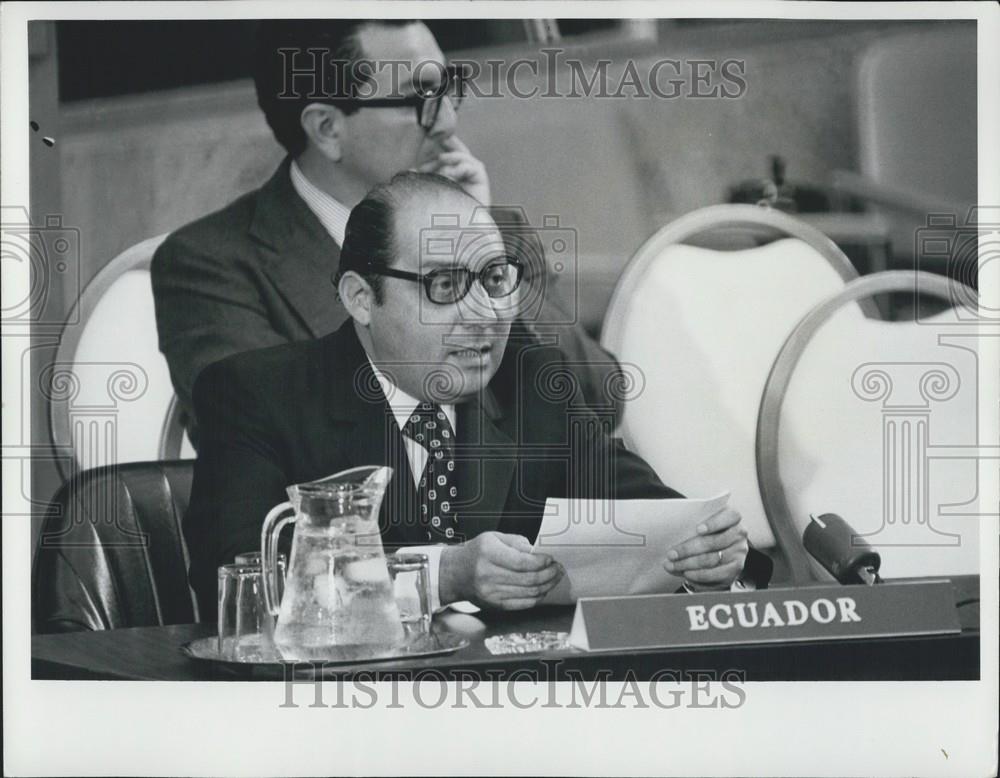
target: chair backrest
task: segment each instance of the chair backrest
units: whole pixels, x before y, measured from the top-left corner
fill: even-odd
[[[193,470],[192,461],[134,463],[85,471],[65,483],[56,494],[43,523],[32,575],[32,615],[36,632],[61,632],[189,623],[199,620],[196,600],[187,582],[188,556],[181,530],[181,520],[188,504]]]
[[[861,59],[858,72],[859,157],[862,173],[879,183],[968,205],[977,200],[977,55],[977,35],[975,23],[937,27],[932,31],[889,36],[875,41]]]
[[[627,372],[641,372],[634,384],[642,389],[627,401],[620,432],[627,445],[648,461],[665,482],[692,497],[731,491],[730,504],[741,512],[752,542],[763,549],[775,546],[775,538],[765,514],[758,487],[754,447],[759,401],[769,370],[788,332],[811,307],[858,276],[845,256],[821,233],[789,216],[753,206],[727,205],[702,209],[673,222],[654,235],[631,260],[614,293],[602,334],[602,344],[619,358]],[[763,227],[793,236],[749,250],[717,251],[682,244],[705,231],[745,226],[757,232]]]
[[[195,455],[182,431],[166,361],[159,351],[149,267],[153,254],[166,235],[161,235],[133,246],[109,262],[87,286],[67,321],[54,362],[44,370],[42,380],[49,397],[52,438],[56,448],[71,448],[78,470],[129,462],[176,458]]]
[[[873,43],[860,60],[857,76],[857,106],[860,173],[834,171],[833,184],[844,192],[865,198],[886,219],[894,264],[901,267],[915,267],[940,273],[952,272],[945,256],[917,253],[914,237],[933,220],[940,224],[942,216],[964,223],[978,198],[977,75],[977,31],[974,23],[958,21],[934,26],[933,30],[881,37]]]
[[[758,468],[765,508],[786,550],[792,578],[797,582],[831,578],[797,544],[812,514],[837,513],[882,554],[882,575],[893,577],[978,573],[980,521],[996,507],[980,505],[979,470],[982,458],[996,457],[996,432],[990,442],[978,440],[978,316],[965,306],[977,298],[971,288],[932,274],[897,271],[876,274],[857,280],[815,307],[790,334],[773,365],[761,402],[757,435]],[[913,292],[949,299],[955,307],[930,317],[907,322],[860,319],[844,308],[859,299],[888,292]]]

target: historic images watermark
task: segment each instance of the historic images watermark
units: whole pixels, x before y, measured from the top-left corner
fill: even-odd
[[[748,87],[746,61],[739,59],[664,59],[615,61],[610,59],[581,60],[563,48],[543,48],[536,56],[474,60],[453,60],[446,65],[436,60],[347,60],[334,58],[328,48],[279,48],[283,71],[282,99],[349,100],[402,100],[417,93],[432,98],[449,94],[457,97],[539,99],[591,98],[604,99],[739,99],[746,94]]]
[[[882,490],[880,526],[864,538],[881,546],[961,546],[962,535],[937,528],[941,520],[951,518],[996,518],[996,511],[983,512],[979,504],[981,462],[1000,459],[1000,445],[980,438],[977,401],[980,369],[995,369],[980,364],[978,348],[984,338],[1000,338],[1000,310],[979,294],[978,283],[983,270],[1000,255],[1000,206],[974,206],[967,214],[943,213],[928,214],[924,225],[915,232],[914,248],[915,268],[911,286],[914,323],[925,330],[925,359],[899,359],[860,363],[850,377],[851,390],[864,404],[878,403],[881,420]],[[936,478],[947,477],[951,485],[964,487],[952,501],[932,500]]]
[[[17,466],[25,473],[24,462],[52,459],[66,478],[97,467],[111,468],[107,478],[87,482],[69,481],[72,492],[66,504],[74,505],[73,517],[58,515],[58,506],[45,504],[33,498],[26,477],[21,478],[22,491],[35,513],[45,511],[49,521],[40,539],[41,546],[93,545],[91,534],[75,535],[74,526],[86,523],[114,527],[114,531],[100,541],[105,545],[146,545],[147,539],[125,520],[124,493],[113,469],[119,464],[119,447],[124,433],[119,422],[123,403],[134,402],[145,395],[150,384],[146,370],[141,365],[125,360],[92,361],[78,359],[75,349],[81,338],[87,314],[81,283],[81,232],[57,214],[50,214],[33,224],[25,207],[3,207],[2,256],[4,273],[28,272],[27,296],[16,294],[17,285],[4,283],[2,318],[5,339],[23,339],[28,347],[23,351],[19,398],[9,404],[19,409],[18,437],[8,435],[15,425],[5,426],[4,464]],[[31,442],[27,425],[40,405],[46,412],[51,440],[49,446]]]
[[[4,205],[0,214],[0,256],[4,278],[0,316],[3,327],[4,346],[21,349],[19,381],[6,385],[5,392],[3,463],[6,472],[18,474],[10,479],[18,483],[28,511],[23,513],[6,512],[5,517],[26,517],[45,510],[48,504],[34,498],[29,477],[31,462],[50,461],[59,467],[66,467],[72,453],[33,443],[31,431],[33,407],[37,409],[39,372],[58,344],[67,317],[61,302],[62,295],[77,300],[80,292],[80,230],[65,224],[61,214],[51,214],[32,222],[27,207]],[[26,284],[14,283],[17,276],[25,280]],[[71,312],[69,319],[71,324],[75,317]]]
[[[12,326],[53,325],[60,327],[66,322],[65,315],[49,302],[52,294],[57,285],[78,300],[80,291],[80,230],[64,223],[61,214],[48,214],[41,224],[32,224],[27,209],[20,206],[3,206],[0,221],[2,236],[0,243],[0,258],[5,275],[28,269],[28,295],[19,297],[13,284],[3,284],[2,309],[0,317],[7,333]]]
[[[60,214],[50,214],[33,224],[26,207],[4,205],[0,211],[0,257],[3,272],[1,321],[6,346],[21,348],[20,381],[5,388],[3,464],[6,471],[19,474],[9,477],[20,484],[21,494],[30,511],[44,511],[46,504],[33,499],[29,478],[29,462],[47,459],[59,464],[66,454],[31,443],[31,405],[36,402],[37,363],[42,362],[57,344],[66,318],[58,299],[60,292],[77,299],[80,289],[80,231],[74,227],[65,225]],[[11,277],[26,275],[27,284],[16,284]],[[6,516],[27,516],[31,513],[15,514],[7,512]]]
[[[580,284],[578,233],[574,227],[563,225],[558,215],[545,215],[540,226],[530,224],[524,208],[519,205],[476,207],[468,224],[463,225],[459,213],[434,213],[429,225],[420,229],[418,252],[420,272],[426,277],[433,272],[443,272],[451,265],[460,265],[474,270],[480,283],[479,294],[466,294],[457,300],[459,317],[471,324],[518,319],[533,325],[575,325],[579,323]],[[421,298],[420,321],[423,325],[439,323],[439,303],[432,301],[432,289]],[[546,304],[557,291],[561,305]],[[498,257],[497,232],[503,243],[503,255]],[[491,275],[482,276],[482,271],[492,271]],[[443,281],[451,280],[449,276],[442,276]]]
[[[988,206],[973,206],[966,214],[946,213],[927,214],[926,223],[917,230],[914,237],[914,255],[917,269],[945,275],[951,282],[947,301],[954,309],[956,316],[954,324],[974,323],[1000,325],[1000,307],[996,307],[978,293],[979,279],[990,263],[1000,262],[1000,205]],[[927,323],[928,316],[920,305],[921,286],[919,277],[915,277],[913,290],[918,322]],[[930,323],[939,326],[943,323],[938,316]]]
[[[428,668],[411,672],[374,669],[353,673],[350,680],[324,680],[322,675],[337,668],[323,663],[289,663],[284,666],[284,694],[279,709],[315,708],[400,709],[411,703],[422,709],[533,709],[703,709],[726,710],[742,708],[747,702],[746,673],[735,668],[721,671],[694,669],[690,670],[660,669],[641,679],[631,668],[627,670],[619,683],[612,682],[613,672],[608,669],[584,672],[578,669],[561,667],[563,659],[539,660],[539,667],[507,671]]]

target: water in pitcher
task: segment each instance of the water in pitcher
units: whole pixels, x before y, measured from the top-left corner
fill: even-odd
[[[329,658],[332,647],[365,645],[374,654],[404,642],[404,633],[381,546],[369,548],[356,544],[357,535],[349,525],[332,534],[329,528],[315,528],[299,525],[294,533],[291,557],[293,567],[288,574],[275,634],[275,643],[284,658],[305,660]],[[355,524],[348,519],[346,525]]]

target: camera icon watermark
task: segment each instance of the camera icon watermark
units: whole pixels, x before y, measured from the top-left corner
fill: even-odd
[[[979,276],[990,262],[1000,261],[1000,206],[973,206],[961,222],[955,213],[929,214],[925,225],[916,230],[914,252],[916,269],[946,275],[951,279],[950,302],[954,312],[953,324],[984,323],[1000,322],[1000,307],[991,307],[978,291]],[[914,295],[917,322],[930,323],[930,317],[920,306],[921,292],[919,275],[915,281]],[[937,325],[946,324],[937,316],[932,323]]]
[[[49,522],[40,539],[41,547],[91,546],[94,540],[90,533],[79,533],[79,526],[101,524],[115,528],[115,534],[101,538],[101,545],[108,547],[146,546],[149,538],[136,528],[127,496],[127,487],[118,474],[126,426],[121,419],[125,405],[141,399],[149,389],[150,377],[141,365],[131,362],[52,362],[43,368],[38,377],[37,395],[49,404],[53,449],[63,454],[68,463],[67,472],[71,516],[64,516],[63,522]],[[103,470],[102,476],[79,480],[73,476]]]
[[[577,229],[562,224],[559,215],[544,215],[541,226],[535,226],[530,223],[523,208],[519,206],[493,207],[491,214],[498,226],[508,250],[525,264],[525,276],[521,284],[519,317],[522,321],[543,325],[572,325],[578,321],[579,254]],[[557,287],[560,291],[563,304],[570,303],[563,309],[545,304],[547,295],[551,294]]]
[[[425,275],[437,269],[451,267],[465,267],[474,270],[496,266],[495,261],[500,253],[517,265],[516,282],[509,293],[500,288],[495,294],[484,287],[490,283],[490,277],[478,279],[483,289],[474,294],[475,280],[467,293],[458,301],[460,317],[470,320],[517,319],[534,324],[573,324],[577,321],[578,249],[577,233],[574,228],[561,226],[559,216],[545,216],[541,227],[532,226],[520,206],[478,207],[467,224],[462,224],[458,214],[433,214],[430,226],[421,229],[419,251],[421,273]],[[568,311],[545,305],[547,292],[558,283],[564,297],[575,302]],[[436,303],[424,298],[421,309],[421,323],[433,323],[439,320]],[[496,240],[498,231],[503,245],[501,249]]]
[[[5,282],[3,286],[1,319],[4,325],[63,325],[68,323],[60,306],[49,306],[50,296],[54,288],[61,288],[68,297],[80,299],[80,230],[63,224],[61,215],[47,215],[43,224],[31,224],[27,208],[3,206],[0,221],[0,257],[5,278],[11,273],[28,271],[29,282],[27,295],[14,284]]]

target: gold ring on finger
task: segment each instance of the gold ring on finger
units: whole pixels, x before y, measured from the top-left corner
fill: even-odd
[[[718,565],[720,566],[724,564],[723,553],[720,549],[718,552]]]

